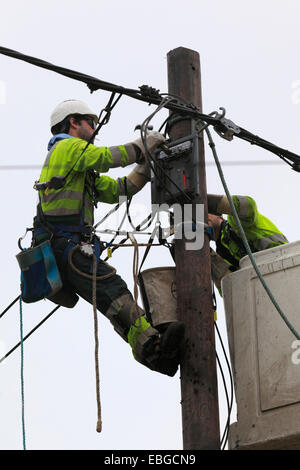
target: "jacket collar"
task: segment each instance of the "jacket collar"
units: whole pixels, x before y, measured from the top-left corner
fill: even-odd
[[[59,133],[61,134],[54,135],[50,140],[48,144],[48,152],[54,144],[59,141],[65,139],[69,138],[73,138],[74,137],[70,135],[65,133]]]

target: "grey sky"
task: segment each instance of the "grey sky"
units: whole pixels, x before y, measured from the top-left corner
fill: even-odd
[[[181,45],[199,51],[201,60],[203,111],[207,113],[224,106],[230,119],[240,126],[300,155],[300,101],[299,22],[300,6],[297,1],[201,1],[153,0],[149,4],[129,0],[125,2],[62,0],[49,2],[19,1],[5,5],[0,17],[0,45],[121,85],[134,88],[146,84],[167,92],[167,52]],[[25,399],[27,443],[29,449],[182,449],[179,374],[172,378],[153,373],[134,361],[129,346],[122,341],[105,318],[99,314],[101,393],[103,432],[96,434],[96,411],[93,324],[92,307],[81,300],[73,310],[61,309],[25,343]],[[97,112],[107,103],[109,93],[98,91],[91,95],[85,85],[13,59],[0,55],[0,165],[24,164],[41,165],[45,157],[49,138],[49,115],[58,102],[70,98],[83,99]],[[223,167],[231,194],[251,195],[256,200],[260,211],[274,222],[290,241],[299,240],[299,225],[296,216],[300,176],[286,165],[270,166],[237,166]],[[38,170],[7,171],[0,170],[2,220],[1,243],[1,311],[19,294],[19,270],[15,257],[18,251],[17,240],[31,224],[35,210],[36,194],[32,187],[39,174]],[[16,352],[0,366],[0,449],[21,449],[20,353]],[[138,137],[133,128],[155,108],[123,96],[110,121],[99,136],[98,145],[122,144]],[[236,139],[228,143],[213,133],[220,160],[277,160],[276,156]],[[18,306],[14,306],[1,321],[0,348],[5,352],[19,340]],[[125,248],[117,251],[111,262],[132,289],[132,250]],[[25,333],[55,306],[49,302],[23,306]],[[173,264],[165,248],[154,248],[144,268]],[[224,193],[215,167],[207,166],[207,191],[214,193]],[[136,215],[139,221],[140,209],[150,205],[150,191],[147,187],[136,198]],[[226,331],[222,301],[218,296],[218,324],[225,341]],[[225,398],[220,378],[220,409],[222,430],[227,418]],[[110,171],[113,176],[128,174],[131,168]],[[106,212],[108,207],[100,206],[96,214],[97,222]],[[158,128],[166,114],[160,113],[153,123]],[[208,161],[213,160],[208,147],[205,153]]]

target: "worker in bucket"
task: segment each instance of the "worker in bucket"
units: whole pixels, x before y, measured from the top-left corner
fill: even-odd
[[[231,209],[227,196],[208,194],[208,224],[212,230],[212,238],[216,243],[216,252],[211,249],[211,259],[214,281],[221,294],[221,281],[224,276],[239,269],[239,262],[241,258],[247,255],[239,230]],[[239,218],[251,250],[253,253],[274,247],[282,244],[289,243],[287,239],[270,220],[258,212],[257,206],[255,200],[248,196],[240,196],[234,195],[232,199]],[[227,214],[227,221],[222,216],[223,214]]]
[[[109,265],[99,258],[99,240],[91,231],[94,221],[94,210],[98,202],[111,203],[118,203],[120,196],[133,197],[150,179],[150,172],[145,154],[146,150],[140,138],[122,146],[100,147],[93,145],[93,137],[98,121],[97,115],[83,102],[76,100],[68,100],[58,104],[51,115],[51,131],[53,135],[48,144],[48,153],[41,172],[39,183],[48,182],[55,176],[54,183],[39,191],[39,201],[37,215],[34,220],[34,243],[37,245],[47,239],[51,239],[51,245],[63,282],[63,289],[49,300],[67,307],[73,307],[80,296],[89,302],[93,303],[93,288],[92,271],[94,255],[97,255],[97,273],[96,295],[97,309],[109,319],[117,333],[130,344],[135,359],[152,370],[171,376],[175,376],[180,360],[180,346],[184,331],[184,325],[180,322],[170,322],[163,331],[157,332],[146,319],[143,310],[136,305],[126,284]],[[146,142],[147,150],[151,153],[165,140],[163,134],[153,131],[147,134]],[[137,164],[128,176],[115,179],[103,174],[111,168],[124,167],[133,163]],[[71,249],[73,254],[70,260]]]

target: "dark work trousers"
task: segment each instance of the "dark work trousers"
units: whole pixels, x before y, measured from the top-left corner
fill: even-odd
[[[75,271],[68,262],[64,264],[64,252],[69,240],[65,238],[54,238],[51,243],[53,250],[64,285],[67,289],[77,294],[91,304],[93,303],[93,288],[92,284],[93,262],[93,257],[85,255],[78,249],[74,251],[72,258],[73,265],[82,272],[91,276],[90,278],[86,278]],[[105,279],[97,280],[96,296],[97,302],[97,308],[101,313],[105,314],[112,302],[116,299],[125,294],[131,295],[126,284],[119,275],[115,274]],[[112,268],[102,260],[100,258],[97,268],[97,276],[102,276],[112,272]]]

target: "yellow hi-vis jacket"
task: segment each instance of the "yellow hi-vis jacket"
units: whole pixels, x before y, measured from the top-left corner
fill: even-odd
[[[256,252],[277,246],[283,244],[288,243],[287,239],[269,219],[258,212],[256,203],[253,198],[246,196],[233,196],[233,201],[250,247],[252,252]],[[222,225],[220,235],[216,245],[216,251],[229,265],[232,271],[238,269],[240,259],[247,254],[242,241],[237,224],[233,216],[229,215]]]
[[[94,204],[99,201],[107,203],[117,203],[120,195],[124,195],[124,178],[114,179],[106,175],[98,175],[107,171],[111,168],[130,164],[127,151],[124,145],[113,147],[100,147],[90,144],[84,152],[81,158],[79,158],[87,144],[85,140],[68,136],[71,138],[64,138],[55,143],[49,151],[43,166],[39,182],[45,182],[58,175],[65,176],[72,167],[72,169],[63,188],[57,190],[53,189],[40,192],[41,209],[46,218],[59,223],[63,217],[64,223],[69,223],[74,225],[79,223],[82,205],[84,202],[84,224],[93,225],[94,219]]]

